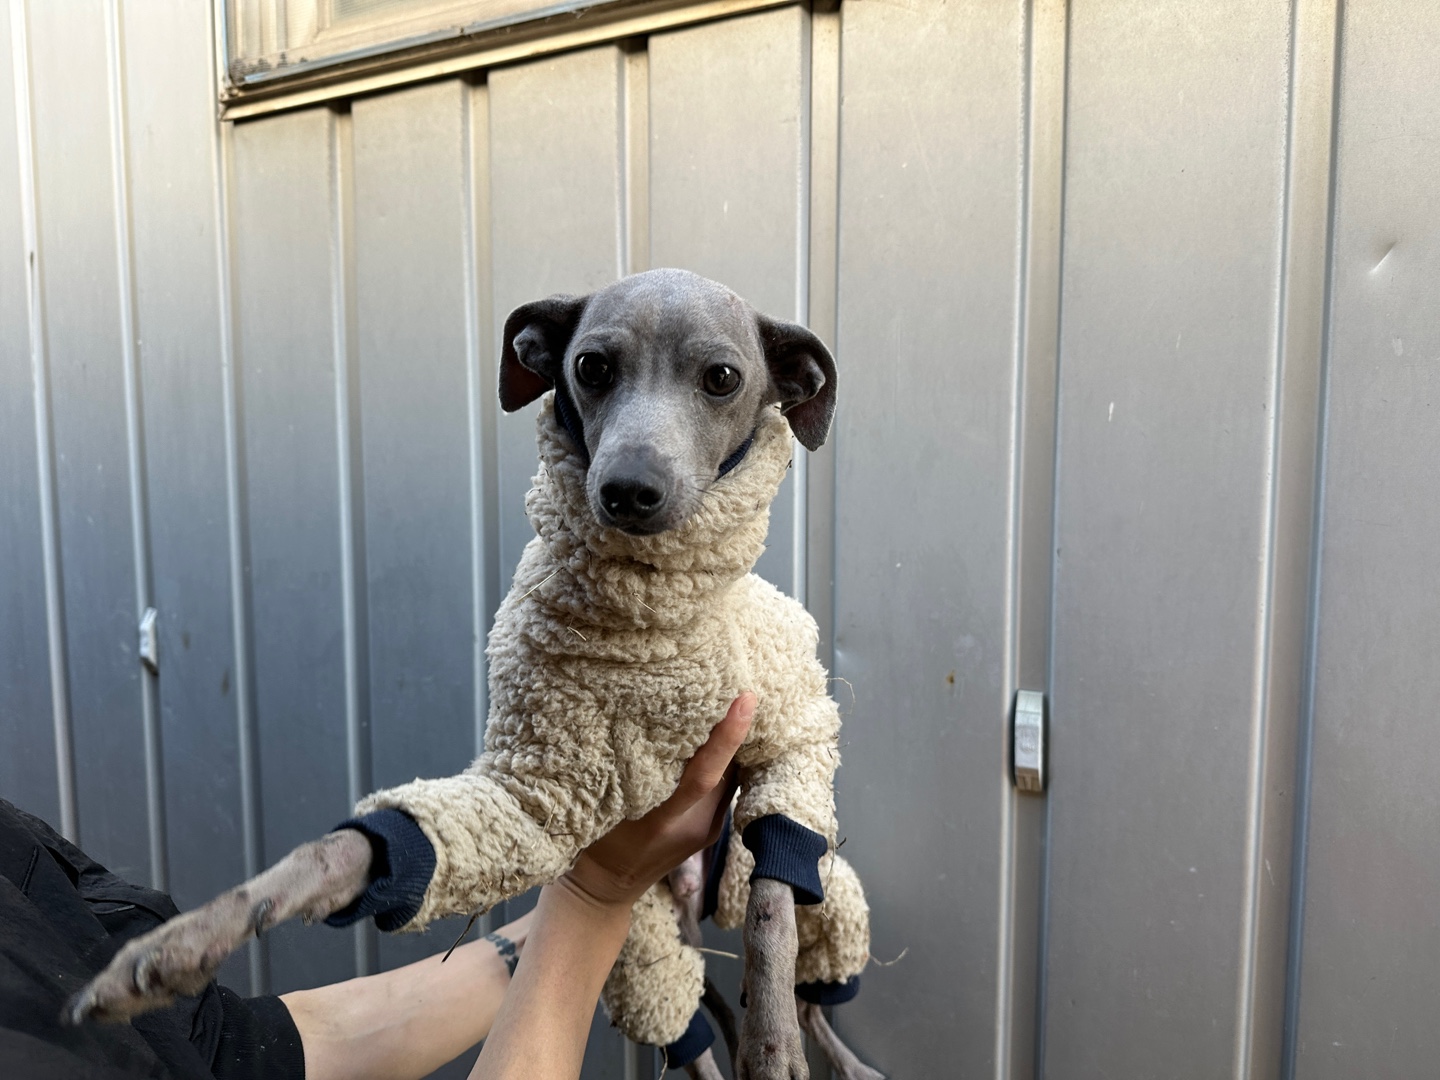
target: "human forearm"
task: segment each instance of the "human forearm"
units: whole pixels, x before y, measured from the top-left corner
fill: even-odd
[[[472,1080],[568,1080],[579,1075],[591,1022],[599,993],[630,928],[630,903],[623,901],[599,902],[565,876],[542,889],[525,953],[471,1076]]]
[[[304,1044],[307,1080],[354,1078],[361,1080],[402,1080],[423,1077],[487,1036],[511,980],[505,963],[491,940],[478,940],[459,947],[443,964],[440,954],[393,971],[283,995]],[[501,928],[497,933],[521,946],[525,944],[530,915]]]
[[[687,765],[671,798],[642,818],[624,822],[584,851],[567,873],[543,889],[525,955],[470,1080],[571,1080],[579,1076],[590,1023],[600,992],[629,931],[633,904],[654,882],[693,853],[717,839],[733,787],[727,775],[736,752],[748,732],[756,703],[752,694],[738,698]]]

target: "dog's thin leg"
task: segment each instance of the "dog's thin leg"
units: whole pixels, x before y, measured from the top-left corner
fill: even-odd
[[[809,1080],[808,1066],[804,1054],[793,991],[798,942],[793,891],[787,883],[759,877],[752,882],[744,929],[746,961],[745,988],[747,1007],[741,1029],[739,1054],[736,1063],[736,1080]]]
[[[707,1048],[702,1054],[691,1063],[684,1066],[684,1070],[691,1080],[724,1080],[723,1074],[719,1069],[711,1049]]]
[[[702,853],[698,853],[669,873],[668,880],[682,940],[693,947],[701,947],[702,941],[699,920],[703,898],[704,866]],[[734,1014],[717,987],[707,976],[704,981],[701,1001],[718,1024],[732,1062],[736,1059],[738,1048],[737,1028]],[[686,1069],[690,1076],[706,1080],[724,1080],[709,1049]]]
[[[798,999],[796,1003],[799,1021],[804,1030],[819,1047],[828,1061],[836,1080],[886,1080],[883,1074],[865,1065],[836,1034],[825,1018],[821,1007]]]
[[[674,903],[682,940],[691,947],[699,947],[702,943],[699,921],[703,897],[704,875],[702,855],[698,853],[693,855],[666,876]]]
[[[89,1018],[119,1022],[183,996],[201,993],[223,961],[248,938],[298,914],[311,921],[337,911],[363,892],[368,882],[373,850],[368,839],[356,830],[344,829],[297,848],[270,869],[199,908],[180,915],[125,945],[100,974],[66,1004],[65,1018],[73,1024]]]
[[[736,1020],[732,1009],[717,987],[707,976],[704,981],[704,991],[702,997],[702,1003],[710,1013],[718,1025],[732,1062],[738,1060],[738,1041]]]

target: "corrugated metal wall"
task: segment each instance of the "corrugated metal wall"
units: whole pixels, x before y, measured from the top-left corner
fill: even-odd
[[[844,377],[836,434],[786,481],[761,570],[816,611],[846,717],[841,826],[873,902],[876,966],[836,1024],[865,1057],[898,1077],[1429,1076],[1440,1058],[1440,737],[1428,714],[1440,692],[1437,483],[1440,449],[1440,8],[1426,1],[845,3],[837,13],[791,6],[235,124],[216,122],[212,14],[181,0],[12,1],[0,7],[0,794],[61,824],[104,862],[194,905],[335,822],[365,789],[461,768],[484,730],[483,634],[529,531],[519,509],[534,463],[531,416],[499,417],[493,397],[497,320],[519,302],[654,265],[687,265],[833,340]],[[284,989],[403,962],[449,944],[444,926],[423,938],[282,928],[225,969],[237,984]],[[1049,691],[1053,782],[1045,798],[1014,795],[1007,780],[1006,715],[1016,686]],[[586,1076],[648,1078],[655,1065],[598,1024]],[[159,609],[160,677],[140,668],[135,625],[147,605]]]

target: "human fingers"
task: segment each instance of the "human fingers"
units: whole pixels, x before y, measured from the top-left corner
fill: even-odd
[[[622,822],[585,850],[567,876],[573,884],[597,900],[632,899],[692,853],[715,841],[739,773],[732,766],[733,757],[748,733],[755,709],[755,695],[746,693],[733,701],[726,715],[684,769],[676,792],[665,802],[641,818]]]
[[[726,715],[712,731],[706,742],[700,746],[685,767],[675,792],[667,802],[667,810],[680,815],[713,792],[724,783],[735,755],[749,732],[756,706],[755,694],[747,692],[734,699]]]

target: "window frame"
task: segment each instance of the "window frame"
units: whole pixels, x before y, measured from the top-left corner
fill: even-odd
[[[408,83],[471,72],[578,48],[644,37],[659,32],[761,10],[800,5],[817,10],[836,10],[841,0],[553,0],[543,5],[531,2],[516,10],[521,0],[499,0],[512,4],[511,13],[491,20],[389,38],[343,52],[292,59],[288,50],[282,65],[252,52],[250,60],[234,47],[240,43],[234,18],[245,6],[274,13],[296,3],[323,4],[329,0],[212,0],[220,119],[231,121],[368,93]],[[476,8],[488,0],[435,0],[428,13]]]
[[[217,0],[225,33],[225,72],[230,90],[252,88],[328,68],[475,36],[490,31],[614,4],[615,0],[420,0],[404,7],[345,16],[336,16],[336,0]]]

